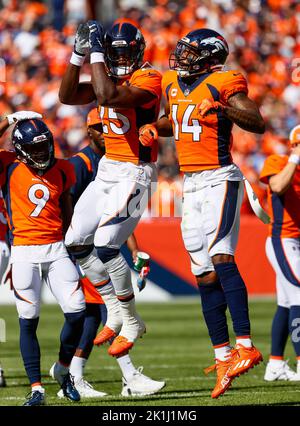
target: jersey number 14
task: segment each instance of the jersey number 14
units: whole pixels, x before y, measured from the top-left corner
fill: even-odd
[[[192,104],[187,106],[182,118],[181,128],[180,130],[180,125],[178,121],[178,110],[179,104],[172,104],[172,117],[175,127],[174,132],[174,136],[175,140],[179,140],[179,133],[190,133],[194,142],[200,142],[200,136],[202,132],[202,127],[198,119],[191,119],[191,115],[193,112],[196,106]],[[191,120],[191,124],[189,124]]]

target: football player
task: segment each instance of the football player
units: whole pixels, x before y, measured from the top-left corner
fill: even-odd
[[[106,393],[97,391],[83,377],[84,368],[92,350],[94,339],[96,345],[99,339],[95,339],[100,322],[105,325],[107,313],[105,305],[100,295],[96,289],[86,276],[83,276],[81,280],[82,288],[85,296],[86,306],[86,313],[83,331],[81,336],[80,341],[72,360],[70,367],[70,373],[74,378],[74,384],[81,397],[89,398],[104,397]],[[91,143],[68,160],[74,165],[76,177],[76,181],[71,190],[74,205],[89,183],[93,181],[97,173],[98,165],[99,161],[105,153],[105,148],[102,125],[97,108],[93,108],[89,113],[87,117],[87,130]],[[116,357],[116,358],[122,373],[122,396],[148,395],[157,392],[164,386],[164,382],[155,381],[144,375],[140,369],[136,369],[132,363],[129,353]],[[127,243],[134,259],[138,250],[137,243],[133,233],[129,238]],[[58,396],[63,397],[63,393],[60,389]]]
[[[300,210],[300,124],[290,132],[290,155],[281,155],[275,154],[267,157],[260,175],[260,180],[268,186],[268,204],[271,217],[271,223],[269,227],[269,235],[266,242],[266,254],[276,274],[277,309],[273,319],[271,334],[271,353],[266,369],[264,379],[268,381],[283,380],[300,381],[300,349],[299,332],[300,304]],[[293,371],[284,359],[284,352],[287,340],[290,334],[298,362],[297,367],[297,372]]]
[[[59,95],[61,102],[69,104],[84,104],[97,100],[99,104],[106,150],[106,154],[100,161],[95,181],[89,185],[76,204],[71,225],[66,235],[66,242],[69,247],[81,245],[81,267],[102,296],[108,311],[108,316],[106,324],[102,331],[100,344],[119,334],[108,349],[112,357],[129,351],[138,337],[142,336],[145,331],[145,325],[136,312],[133,287],[132,287],[130,270],[120,251],[121,246],[133,232],[147,204],[152,184],[158,180],[154,163],[157,157],[157,143],[150,147],[145,147],[139,143],[138,130],[142,125],[155,121],[159,111],[161,92],[161,74],[152,68],[142,68],[145,40],[139,29],[128,23],[116,24],[104,34],[102,26],[95,21],[89,21],[88,25],[79,26],[75,41],[75,50],[61,84]],[[80,69],[88,49],[87,41],[89,45],[92,75],[92,82],[79,83]],[[84,247],[93,242],[96,250],[84,252]],[[100,263],[105,265],[106,274],[99,275]],[[114,296],[115,291],[118,301]]]
[[[243,197],[243,176],[238,167],[232,162],[231,149],[233,123],[250,132],[264,133],[265,124],[256,105],[247,95],[247,82],[239,71],[225,71],[223,67],[229,52],[226,40],[218,32],[208,29],[199,29],[191,32],[178,41],[175,52],[170,55],[170,70],[164,74],[162,83],[163,91],[167,101],[166,114],[154,125],[146,126],[140,130],[140,141],[148,147],[157,139],[157,135],[166,136],[174,135],[180,168],[184,173],[183,214],[181,228],[185,246],[190,256],[192,272],[196,277],[201,297],[204,316],[215,352],[216,363],[206,371],[217,370],[217,381],[211,397],[216,398],[228,389],[233,379],[247,371],[262,360],[261,353],[252,345],[246,287],[235,262],[234,256],[238,238],[240,208]],[[230,344],[225,311],[228,305],[236,338],[236,345],[233,350]]]
[[[11,124],[15,124],[11,137],[15,152],[0,150],[0,183],[4,198],[9,223],[11,248],[12,278],[16,304],[19,317],[20,333],[20,348],[26,372],[31,385],[31,391],[24,406],[44,405],[45,401],[45,390],[41,382],[40,359],[40,348],[36,332],[39,322],[42,280],[45,280],[64,313],[65,321],[60,336],[59,360],[51,367],[51,374],[59,383],[65,396],[73,401],[80,401],[80,396],[75,387],[68,368],[78,344],[83,324],[85,312],[85,303],[76,268],[70,259],[63,241],[63,235],[69,225],[72,211],[70,189],[75,179],[73,166],[65,160],[56,159],[54,155],[54,146],[52,133],[41,119],[39,114],[23,111],[8,116],[0,124],[0,136]]]

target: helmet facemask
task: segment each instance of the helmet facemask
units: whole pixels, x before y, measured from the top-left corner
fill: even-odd
[[[50,138],[45,135],[41,135],[34,138],[31,143],[20,143],[16,142],[14,145],[18,159],[29,166],[35,169],[41,170],[45,170],[52,164],[54,157],[54,151],[52,135]]]

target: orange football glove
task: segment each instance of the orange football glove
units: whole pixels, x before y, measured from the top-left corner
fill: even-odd
[[[154,124],[146,124],[139,129],[139,140],[143,146],[152,146],[155,140],[156,141],[158,138],[158,133],[156,128]]]
[[[207,116],[209,114],[214,114],[218,112],[218,111],[222,111],[224,108],[224,107],[220,102],[212,100],[213,99],[203,99],[201,103],[196,106],[199,116],[200,115],[203,117]]]

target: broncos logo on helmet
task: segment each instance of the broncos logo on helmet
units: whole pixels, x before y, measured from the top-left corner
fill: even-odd
[[[228,45],[224,37],[215,31],[208,29],[201,29],[190,32],[177,43],[175,51],[170,56],[169,61],[170,69],[176,70],[181,77],[187,77],[191,75],[195,75],[207,72],[217,67],[221,67],[225,62],[229,53]]]
[[[16,123],[12,133],[12,142],[19,160],[31,167],[40,170],[44,170],[51,166],[54,160],[54,147],[53,136],[51,132],[44,122],[38,119],[31,119],[27,120],[23,120]]]
[[[109,74],[117,78],[126,78],[132,74],[135,71],[140,68],[143,62],[143,58],[145,46],[145,40],[140,30],[130,23],[116,23],[111,29],[106,32],[104,37],[105,61]]]

